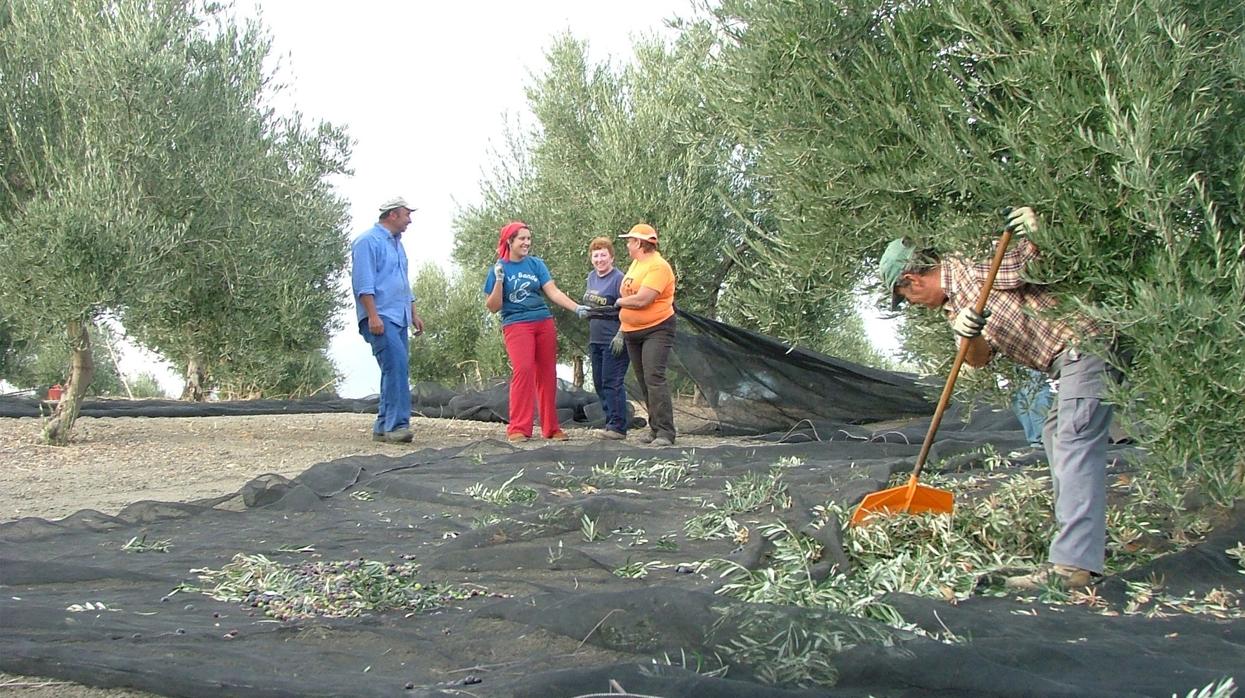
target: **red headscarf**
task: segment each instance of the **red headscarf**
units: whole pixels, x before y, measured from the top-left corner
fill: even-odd
[[[519,231],[528,227],[526,224],[520,221],[512,221],[503,226],[500,230],[497,250],[499,259],[505,261],[509,261],[509,244]]]

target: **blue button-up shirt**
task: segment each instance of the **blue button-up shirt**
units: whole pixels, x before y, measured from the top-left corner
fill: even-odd
[[[359,298],[363,295],[373,295],[378,315],[405,328],[411,324],[413,295],[408,279],[407,257],[399,238],[378,223],[352,242],[352,284],[357,322],[362,322],[368,315]]]

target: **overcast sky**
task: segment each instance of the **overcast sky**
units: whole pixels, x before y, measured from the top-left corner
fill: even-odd
[[[692,14],[688,0],[630,0],[626,3],[577,0],[414,2],[391,0],[237,0],[240,16],[260,16],[273,36],[279,75],[288,88],[279,106],[295,105],[309,120],[324,120],[346,127],[355,142],[351,164],[355,175],[334,182],[350,205],[352,238],[375,222],[379,202],[396,195],[405,196],[418,210],[404,238],[413,274],[422,263],[448,263],[452,247],[451,223],[458,206],[477,202],[481,177],[490,169],[490,148],[501,144],[507,118],[529,120],[523,91],[533,73],[544,72],[544,54],[556,36],[566,32],[587,42],[592,60],[630,61],[632,38],[653,34],[671,36],[664,19]],[[333,339],[329,353],[343,376],[339,394],[352,398],[378,392],[379,372],[364,341],[352,327]],[[134,356],[123,368],[127,374],[149,369],[150,357]],[[180,384],[167,370],[161,380],[169,391],[180,390]]]

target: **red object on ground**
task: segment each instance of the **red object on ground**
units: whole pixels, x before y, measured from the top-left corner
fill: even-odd
[[[63,394],[63,386],[57,384],[52,386],[48,389],[47,398],[48,401],[59,401]]]

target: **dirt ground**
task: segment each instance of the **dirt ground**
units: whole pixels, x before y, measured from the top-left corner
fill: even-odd
[[[132,502],[146,500],[185,502],[235,492],[252,478],[270,472],[292,477],[314,464],[352,455],[382,454],[391,455],[422,448],[459,446],[483,439],[505,439],[504,424],[416,418],[412,426],[416,438],[411,444],[397,445],[371,442],[371,414],[303,414],[232,417],[164,418],[81,418],[75,425],[72,443],[64,448],[39,444],[40,419],[0,419],[0,522],[29,516],[58,519],[88,507],[112,515]],[[153,694],[124,690],[91,688],[59,680],[0,673],[0,694],[32,698],[146,698]],[[723,444],[721,439],[707,437],[680,437],[679,444],[695,448]],[[567,428],[573,441],[594,438],[590,430]],[[537,438],[525,445],[534,448],[550,444]]]

